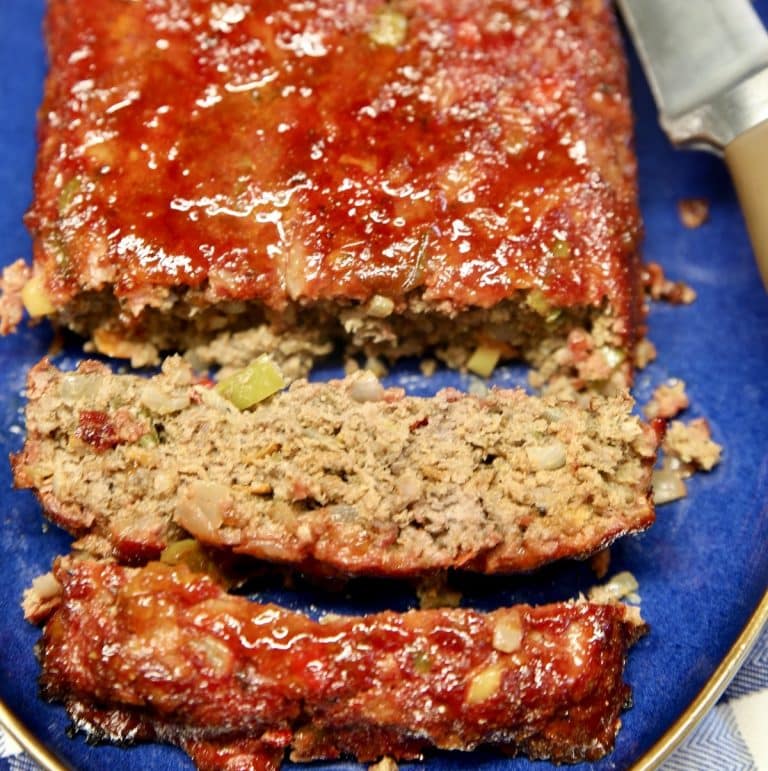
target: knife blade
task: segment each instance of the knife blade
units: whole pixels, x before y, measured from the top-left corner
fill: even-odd
[[[734,181],[764,282],[768,289],[768,34],[749,0],[616,0],[629,30],[658,106],[661,126],[675,145],[708,150],[724,155]]]

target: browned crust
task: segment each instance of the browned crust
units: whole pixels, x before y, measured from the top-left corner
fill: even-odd
[[[521,605],[485,614],[461,609],[385,613],[359,618],[332,617],[319,623],[293,612],[228,596],[207,577],[153,563],[139,571],[92,561],[60,560],[53,571],[63,586],[63,600],[46,625],[40,647],[43,693],[66,704],[76,726],[105,741],[158,740],[180,744],[215,768],[220,758],[239,754],[268,764],[289,747],[293,761],[350,755],[366,762],[383,756],[414,758],[430,747],[468,750],[484,744],[557,762],[596,760],[610,750],[631,692],[621,678],[627,649],[646,629],[626,606],[566,602],[537,608]]]
[[[222,26],[214,4],[196,0],[170,8],[118,2],[108,12],[93,0],[50,0],[47,27],[51,68],[44,95],[34,202],[27,219],[34,238],[35,270],[59,321],[91,334],[102,332],[154,347],[151,314],[173,315],[178,305],[196,308],[245,303],[262,312],[293,313],[325,301],[340,309],[385,297],[399,314],[416,301],[431,315],[450,317],[467,309],[491,309],[518,293],[540,295],[558,309],[611,311],[622,347],[630,357],[644,320],[638,274],[640,229],[626,68],[610,2],[449,2],[397,0],[389,8],[407,21],[406,37],[395,46],[374,44],[370,34],[382,5],[371,0],[324,0],[325,15],[290,3],[271,15],[269,3],[241,2],[242,20]],[[256,201],[262,191],[289,189],[300,176],[306,182],[283,210],[283,231],[277,240],[270,220],[222,214],[249,207],[263,217],[276,214]],[[247,44],[302,34],[324,41],[328,56],[317,62],[288,46],[268,46],[254,55]],[[255,67],[278,75],[252,98],[231,81]],[[198,36],[196,23],[210,24],[216,35]],[[106,308],[93,308],[96,297],[110,298]],[[381,185],[414,193],[383,194]]]

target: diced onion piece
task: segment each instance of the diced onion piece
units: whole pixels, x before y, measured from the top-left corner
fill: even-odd
[[[36,274],[29,279],[21,290],[21,298],[25,308],[31,317],[39,317],[51,314],[55,309],[44,287],[43,282],[42,275]]]
[[[32,580],[32,590],[38,599],[42,601],[48,600],[61,594],[62,592],[62,587],[51,571],[47,573],[36,577]]]
[[[534,470],[538,471],[543,470],[556,470],[563,467],[566,463],[566,449],[563,443],[556,438],[546,444],[538,446],[526,447],[526,454]]]
[[[639,587],[637,580],[631,572],[627,571],[622,571],[614,576],[605,584],[591,588],[588,594],[590,600],[597,603],[604,604],[615,602],[633,595]]]
[[[489,666],[482,670],[472,678],[468,690],[465,701],[469,704],[477,704],[490,698],[497,693],[501,684],[504,668],[501,664],[497,663]]]
[[[687,489],[685,483],[678,472],[670,469],[658,469],[653,472],[652,478],[653,498],[655,504],[659,505],[683,498],[687,495]]]
[[[608,367],[614,369],[620,365],[625,359],[625,354],[622,350],[606,345],[599,349]]]
[[[233,660],[232,653],[224,642],[210,635],[203,634],[195,637],[189,644],[204,660],[206,665],[212,672],[215,677],[222,677],[226,675],[231,671]]]
[[[285,387],[285,382],[281,372],[277,366],[265,353],[245,368],[225,378],[217,384],[216,391],[233,403],[239,410],[244,410],[268,398]]]
[[[350,386],[350,394],[352,399],[358,402],[375,402],[380,401],[384,398],[385,389],[374,374],[366,372]]]
[[[68,373],[62,377],[61,383],[59,387],[59,395],[64,402],[71,403],[84,400],[89,401],[93,400],[98,392],[100,386],[101,380],[100,376],[75,373]]]
[[[394,302],[393,300],[382,295],[374,295],[369,302],[367,308],[367,315],[377,318],[385,318],[391,315],[394,309]]]
[[[493,372],[499,361],[501,354],[501,348],[485,344],[481,344],[474,352],[467,362],[467,369],[482,377],[489,377]]]
[[[231,504],[230,490],[225,486],[217,483],[204,481],[195,481],[190,484],[176,507],[175,520],[179,524],[194,536],[204,541],[218,542],[217,530],[223,525],[225,511]]]
[[[520,648],[522,641],[523,633],[520,615],[517,610],[512,609],[497,618],[494,628],[493,637],[493,647],[498,650],[505,653],[512,653]]]
[[[188,501],[181,501],[178,505],[176,509],[175,521],[195,537],[207,542],[217,542],[216,532],[221,523],[214,521],[200,509],[192,504]]]
[[[395,47],[402,44],[405,40],[407,33],[407,19],[405,15],[391,8],[385,6],[377,12],[374,18],[369,32],[369,36],[371,40],[379,45],[383,45]]]
[[[190,402],[188,394],[184,392],[173,392],[158,385],[151,381],[142,388],[139,399],[142,404],[154,413],[162,415],[180,411],[189,406]]]

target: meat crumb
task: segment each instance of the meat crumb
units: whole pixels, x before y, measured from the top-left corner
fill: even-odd
[[[709,218],[709,203],[707,199],[701,198],[683,198],[678,203],[678,212],[681,223],[687,228],[694,229],[703,225]]]
[[[432,609],[446,607],[458,607],[462,597],[461,593],[453,590],[448,586],[447,576],[443,571],[424,578],[420,581],[416,588],[420,609]]]
[[[636,346],[634,356],[635,354],[635,364],[637,369],[643,369],[648,366],[648,364],[657,358],[657,351],[655,345],[647,338],[643,338]]]
[[[689,400],[685,390],[685,382],[677,379],[670,380],[656,388],[650,400],[643,410],[646,417],[650,419],[661,418],[669,419],[675,417],[689,406]]]
[[[431,358],[427,358],[420,361],[419,366],[421,372],[424,377],[432,377],[435,373],[437,369],[437,361]]]
[[[399,767],[395,760],[390,757],[385,756],[378,762],[369,766],[367,771],[398,771]]]
[[[474,376],[470,376],[469,384],[466,391],[471,395],[476,396],[481,398],[487,396],[489,389],[486,383],[481,378]]]
[[[657,263],[646,263],[643,273],[643,283],[648,294],[655,300],[661,300],[676,304],[691,304],[696,298],[696,293],[693,288],[681,281],[674,282],[667,278],[661,266]]]
[[[51,571],[34,579],[31,587],[24,592],[22,606],[25,618],[33,624],[42,623],[61,602],[62,587]]]
[[[390,373],[387,367],[379,357],[371,356],[366,359],[363,369],[372,372],[377,378],[381,379],[385,377]]]
[[[722,452],[722,447],[711,439],[711,432],[709,424],[705,418],[692,419],[688,424],[681,421],[673,421],[668,428],[662,447],[667,456],[672,456],[687,464],[691,464],[695,469],[710,470],[719,463]]]
[[[3,270],[0,280],[0,335],[6,335],[15,331],[23,316],[24,306],[21,293],[23,288],[31,274],[31,270],[23,260],[19,259]]]
[[[610,565],[611,557],[610,548],[604,548],[592,556],[590,562],[590,566],[598,579],[602,579],[607,575]]]

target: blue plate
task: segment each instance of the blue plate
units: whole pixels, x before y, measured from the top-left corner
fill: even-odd
[[[720,161],[705,154],[674,152],[657,127],[656,112],[636,60],[632,65],[643,210],[646,226],[645,258],[661,263],[671,277],[687,281],[699,294],[693,306],[654,305],[650,315],[650,336],[659,350],[659,359],[639,376],[635,392],[642,403],[656,385],[671,376],[685,379],[693,403],[686,417],[706,416],[726,454],[717,470],[691,479],[688,498],[659,509],[657,523],[647,534],[623,540],[612,549],[611,571],[631,570],[639,581],[643,613],[653,631],[631,653],[626,675],[634,690],[635,706],[625,714],[615,751],[596,768],[626,768],[649,752],[708,682],[764,596],[768,574],[768,495],[768,415],[766,407],[768,372],[768,298],[762,287],[728,176]],[[31,494],[12,491],[9,466],[0,462],[0,499],[2,503],[0,581],[0,698],[58,757],[80,769],[191,768],[187,757],[175,749],[148,745],[129,749],[88,746],[82,736],[70,740],[64,710],[39,700],[36,683],[38,668],[32,651],[39,631],[24,622],[19,605],[22,593],[36,575],[48,570],[55,555],[68,551],[69,537],[45,523]],[[20,220],[31,199],[35,122],[45,68],[41,31],[43,0],[1,0],[0,5],[0,196],[0,262],[30,256],[30,242]],[[596,583],[588,566],[578,563],[549,568],[534,577],[462,580],[465,604],[486,608],[518,601],[540,602],[570,597]],[[5,454],[19,449],[22,437],[25,371],[48,351],[52,333],[43,325],[0,340],[0,442]],[[293,607],[359,611],[414,606],[414,596],[406,587],[382,582],[354,586],[340,597],[307,586],[292,595],[266,586],[255,597],[279,600]],[[551,766],[484,753],[436,753],[426,762],[429,769],[543,769]],[[428,393],[444,383],[466,387],[467,379],[445,372],[427,383],[414,363],[399,368],[388,380],[405,385],[412,393]],[[710,221],[697,230],[685,230],[678,220],[676,204],[683,197],[707,197],[711,206]],[[523,382],[525,372],[515,367],[498,370],[493,381],[503,386]],[[77,356],[75,348],[57,358],[70,365]],[[318,768],[360,768],[354,764],[319,764]],[[757,8],[768,19],[768,1],[758,0]]]

